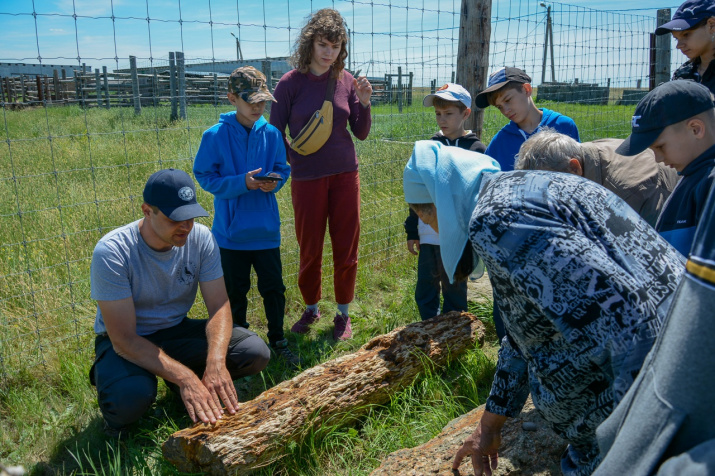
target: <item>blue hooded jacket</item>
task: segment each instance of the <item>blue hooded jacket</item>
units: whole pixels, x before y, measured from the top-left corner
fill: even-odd
[[[522,130],[515,122],[511,121],[502,128],[492,139],[484,153],[498,161],[501,167],[502,171],[507,171],[514,170],[514,165],[521,145],[531,136],[535,134],[545,127],[548,127],[560,133],[567,135],[580,142],[579,134],[576,125],[572,119],[557,112],[544,108],[540,108],[543,112],[542,120],[536,130],[529,134]]]
[[[249,134],[236,118],[235,112],[221,114],[219,123],[204,132],[194,163],[193,171],[197,181],[203,189],[214,195],[214,216],[212,229],[219,247],[236,250],[257,250],[280,247],[280,218],[275,194],[282,188],[290,174],[290,168],[286,162],[286,151],[281,133],[262,117],[255,122]],[[272,192],[267,193],[260,190],[248,190],[246,186],[246,173],[262,167],[260,174],[277,173],[283,178]]]

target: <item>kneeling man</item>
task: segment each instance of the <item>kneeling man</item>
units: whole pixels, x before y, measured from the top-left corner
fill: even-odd
[[[233,326],[230,307],[225,288],[218,247],[209,229],[201,224],[194,224],[194,218],[209,215],[197,202],[193,180],[186,172],[166,168],[148,178],[143,194],[142,219],[116,229],[104,236],[95,247],[91,265],[91,297],[97,301],[95,353],[95,361],[90,372],[90,381],[97,387],[99,406],[105,421],[105,432],[111,436],[121,436],[125,427],[138,420],[155,400],[157,392],[157,376],[163,378],[171,388],[179,393],[192,421],[214,424],[223,415],[222,403],[230,413],[235,413],[238,402],[233,380],[240,377],[255,374],[264,369],[270,358],[269,350],[261,338],[248,330]],[[199,286],[208,312],[208,319],[191,319],[186,316],[194,303]]]

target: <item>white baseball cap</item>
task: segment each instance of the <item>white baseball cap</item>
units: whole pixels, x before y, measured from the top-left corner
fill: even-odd
[[[470,93],[462,86],[454,83],[446,83],[433,94],[427,95],[422,102],[425,107],[433,107],[433,98],[439,97],[445,100],[460,102],[468,108],[471,108],[472,100]]]

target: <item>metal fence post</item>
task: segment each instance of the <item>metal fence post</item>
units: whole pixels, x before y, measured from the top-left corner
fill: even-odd
[[[187,104],[186,87],[185,67],[184,52],[176,52],[176,60],[178,80],[179,112],[179,117],[182,119],[186,119],[186,108]]]

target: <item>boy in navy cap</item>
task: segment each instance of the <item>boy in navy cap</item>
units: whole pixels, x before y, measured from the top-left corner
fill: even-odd
[[[715,0],[687,0],[678,8],[670,21],[658,27],[655,32],[656,36],[671,33],[677,41],[676,47],[690,59],[674,72],[673,79],[690,79],[702,83],[715,93],[715,63],[711,60],[715,59]]]
[[[276,195],[285,183],[290,173],[283,139],[280,132],[263,117],[266,101],[276,101],[269,91],[264,74],[249,65],[233,70],[229,80],[227,97],[236,110],[221,114],[219,123],[205,131],[195,158],[193,171],[200,186],[214,196],[214,218],[212,231],[219,246],[234,323],[247,328],[248,293],[251,287],[251,268],[256,272],[258,290],[262,298],[268,325],[267,337],[274,352],[293,368],[299,364],[299,359],[292,353],[284,336],[285,288],[282,276],[280,218]]]
[[[225,413],[220,402],[233,414],[239,405],[232,380],[260,372],[268,363],[271,353],[258,335],[232,324],[217,244],[207,227],[194,223],[194,218],[209,215],[197,202],[193,180],[182,170],[166,169],[155,173],[148,179],[143,194],[142,219],[116,229],[101,238],[94,250],[91,265],[91,297],[98,302],[95,323],[95,360],[90,372],[90,381],[96,388],[107,435],[114,437],[125,435],[127,426],[138,420],[154,401],[157,394],[157,376],[162,378],[179,394],[193,422],[215,423]],[[200,287],[209,319],[191,319],[186,316],[194,303]]]
[[[481,108],[486,108],[490,105],[495,106],[510,122],[503,127],[492,139],[485,153],[498,161],[503,171],[513,170],[517,155],[522,144],[530,137],[546,127],[571,137],[577,141],[580,141],[578,130],[574,122],[571,118],[545,108],[537,108],[533,101],[532,94],[531,78],[522,70],[514,67],[503,67],[490,75],[487,88],[479,93],[475,99],[475,104]]]
[[[662,84],[647,94],[638,104],[632,119],[632,133],[615,152],[627,156],[636,155],[650,147],[655,154],[655,160],[675,169],[682,177],[663,208],[656,224],[656,230],[683,255],[688,255],[696,229],[709,193],[715,182],[715,107],[712,94],[705,86],[689,80],[677,80]]]
[[[456,281],[452,284],[443,267],[440,252],[439,233],[420,219],[414,210],[410,209],[408,218],[403,222],[407,238],[407,248],[410,253],[418,256],[418,272],[415,293],[415,298],[421,318],[425,320],[440,314],[440,289],[443,297],[442,312],[467,311],[467,280]],[[423,100],[424,107],[434,107],[436,121],[440,129],[431,139],[448,146],[454,146],[467,150],[483,153],[486,148],[473,131],[464,129],[464,122],[471,113],[472,98],[468,91],[459,84],[446,83],[433,94],[427,95]]]

